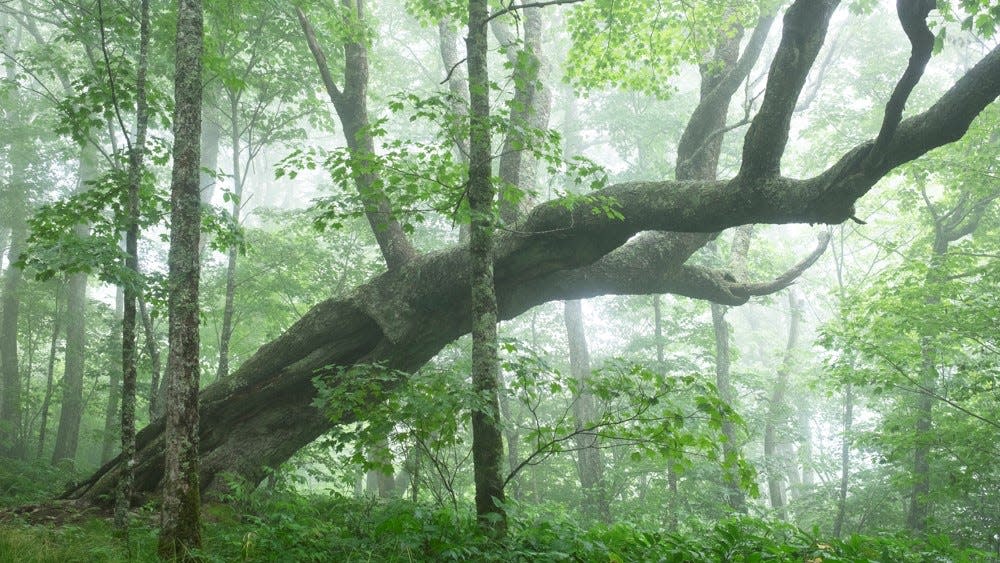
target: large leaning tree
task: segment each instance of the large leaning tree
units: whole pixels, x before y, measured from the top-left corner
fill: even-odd
[[[623,217],[614,219],[583,204],[569,208],[558,201],[539,204],[496,239],[495,280],[499,318],[508,320],[544,302],[606,295],[672,293],[736,306],[754,295],[775,290],[775,284],[734,281],[730,274],[684,263],[709,237],[697,236],[747,224],[819,223],[838,224],[854,217],[854,203],[893,169],[962,137],[976,116],[1000,95],[1000,46],[992,50],[925,111],[902,120],[904,107],[928,60],[934,42],[925,21],[933,2],[901,0],[897,3],[901,22],[912,45],[911,56],[894,89],[886,94],[884,117],[878,136],[847,151],[831,167],[805,179],[782,176],[781,161],[787,145],[792,115],[826,33],[837,0],[796,0],[784,13],[781,40],[770,65],[765,94],[745,136],[739,172],[730,179],[657,180],[611,185],[598,195],[614,198]],[[463,245],[446,250],[413,256],[355,289],[349,297],[332,299],[317,304],[281,336],[267,344],[226,379],[205,388],[200,395],[201,484],[206,491],[223,486],[220,474],[227,471],[257,483],[272,468],[337,424],[355,421],[362,413],[345,410],[335,422],[311,405],[316,393],[312,380],[319,372],[329,373],[332,385],[350,386],[358,375],[339,368],[376,363],[405,374],[419,368],[447,344],[470,331],[469,252]],[[163,477],[164,423],[160,418],[138,433],[134,488],[140,494],[156,491]],[[124,466],[119,456],[63,496],[86,503],[109,503]],[[385,391],[406,381],[402,375],[396,380],[371,383]],[[365,62],[361,53],[347,49],[349,81],[351,60]],[[331,90],[338,97],[350,91]],[[720,78],[717,88],[730,83]]]

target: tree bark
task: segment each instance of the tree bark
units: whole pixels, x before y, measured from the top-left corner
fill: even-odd
[[[518,38],[496,18],[491,21],[490,26],[498,40],[507,47],[508,61],[513,67],[514,94],[510,104],[510,117],[499,161],[498,172],[504,184],[500,187],[499,208],[501,221],[505,224],[515,224],[532,205],[531,191],[535,190],[537,162],[527,145],[526,131],[532,129],[544,129],[548,127],[550,112],[551,93],[540,78],[541,70],[544,64],[542,49],[542,11],[537,8],[523,8],[524,34],[523,47],[518,51],[514,50]]]
[[[0,372],[2,372],[2,402],[0,406],[0,454],[14,458],[21,458],[24,454],[23,442],[19,432],[21,425],[21,384],[18,357],[18,323],[20,303],[19,290],[23,271],[12,264],[22,252],[27,233],[23,212],[19,213],[15,210],[8,261],[11,265],[5,270],[3,277],[2,316],[0,320]],[[21,199],[23,205],[23,195],[14,193],[12,197]]]
[[[228,256],[222,327],[220,332],[219,357],[216,379],[221,379],[229,375],[229,347],[233,329],[234,306],[238,249],[234,246],[228,249]],[[244,180],[241,173],[240,152],[240,135],[238,115],[239,109],[239,92],[229,92],[230,100],[232,163],[233,170],[234,196],[231,207],[232,219],[235,224],[239,224],[242,201]]]
[[[165,472],[158,553],[167,559],[195,560],[192,550],[201,546],[199,463],[199,322],[198,287],[200,272],[200,200],[199,177],[202,94],[203,17],[201,0],[179,0],[175,61],[173,130],[174,136],[171,190],[171,238],[168,258],[169,320],[168,390],[166,403],[165,448]]]
[[[769,403],[768,412],[765,424],[763,446],[770,504],[782,520],[788,520],[785,498],[784,478],[787,461],[779,451],[777,428],[782,419],[787,419],[788,407],[785,401],[789,376],[793,362],[798,337],[800,310],[799,303],[793,292],[788,292],[790,320],[785,354],[777,372]]]
[[[669,494],[667,512],[667,528],[672,531],[677,529],[678,522],[679,499],[678,484],[678,476],[675,467],[674,457],[681,452],[671,452],[670,456],[667,461],[667,481]],[[654,295],[652,299],[654,315],[654,333],[657,369],[666,370],[662,329],[661,295]]]
[[[564,318],[567,334],[571,372],[578,385],[579,390],[573,406],[576,431],[587,427],[598,419],[594,397],[589,388],[591,368],[580,299],[564,301]],[[604,463],[599,446],[597,433],[581,432],[576,436],[577,463],[580,482],[584,497],[583,512],[587,517],[606,523],[611,522],[611,517],[604,477]]]
[[[834,525],[833,535],[838,538],[842,537],[843,526],[846,515],[846,501],[850,471],[850,438],[853,422],[853,414],[854,398],[852,385],[848,384],[845,389],[844,398],[843,435],[841,449],[841,472],[838,496],[837,512]]]
[[[84,272],[69,275],[67,287],[65,364],[64,368],[62,401],[52,460],[55,464],[63,460],[69,460],[72,464],[76,458],[81,419],[83,412],[83,382],[86,354],[86,313],[88,276]],[[95,149],[89,146],[81,149],[78,177],[78,190],[86,190],[86,183],[96,176]],[[77,226],[77,236],[86,237],[90,231],[87,226]]]
[[[494,280],[494,210],[495,191],[492,182],[489,83],[487,63],[487,0],[469,0],[469,21],[467,43],[470,102],[470,153],[468,179],[468,194],[471,217],[469,253],[469,277],[471,290],[472,356],[472,375],[473,387],[480,402],[472,411],[473,458],[476,510],[480,525],[496,538],[506,534],[504,482],[502,476],[503,450],[499,404],[499,370],[497,324],[497,299]]]
[[[120,444],[120,404],[122,397],[122,377],[125,365],[119,365],[117,369],[110,370],[107,402],[105,406],[104,429],[102,437],[101,464],[105,463],[115,455],[116,449]],[[124,304],[124,293],[120,285],[116,288],[115,311],[116,318],[123,322]],[[115,347],[122,342],[112,335],[107,344],[111,347]],[[123,353],[119,348],[119,357]]]
[[[732,387],[730,376],[729,326],[725,318],[725,308],[714,302],[711,306],[711,313],[715,338],[715,362],[716,384],[720,398],[732,408],[735,400],[735,393]],[[746,513],[746,505],[745,496],[738,476],[731,465],[736,463],[739,453],[739,447],[736,442],[737,438],[732,422],[727,417],[722,424],[722,432],[725,437],[722,447],[724,461],[729,467],[723,467],[723,480],[726,491],[725,495],[727,504],[735,511],[742,513]]]
[[[363,42],[349,40],[343,45],[344,55],[344,75],[343,92],[335,83],[327,63],[326,57],[304,12],[297,6],[296,11],[305,36],[316,61],[322,80],[343,128],[346,143],[352,154],[352,166],[356,166],[355,182],[365,207],[367,218],[389,270],[397,269],[418,255],[394,215],[389,199],[377,183],[377,178],[369,169],[370,155],[374,155],[374,141],[369,130],[369,121],[367,109],[367,91],[369,75],[367,49]],[[355,15],[357,22],[363,22],[365,18],[363,0],[342,0],[343,5]]]
[[[796,453],[798,461],[801,466],[801,473],[800,484],[807,490],[813,486],[815,481],[815,473],[813,468],[812,439],[812,432],[811,423],[812,413],[810,404],[803,398],[798,407],[797,412],[799,433],[799,446]]]
[[[123,531],[127,540],[129,530],[128,511],[133,495],[134,467],[136,450],[136,434],[135,409],[137,382],[137,303],[140,297],[142,285],[140,276],[138,247],[140,211],[140,193],[148,123],[148,107],[146,81],[150,36],[150,11],[149,0],[140,0],[140,34],[136,84],[136,134],[134,143],[129,150],[126,241],[126,268],[133,278],[124,284],[122,328],[122,403],[120,418],[122,459],[125,463],[125,469],[117,492],[114,518],[116,528]]]
[[[54,295],[54,310],[52,322],[52,330],[46,374],[46,382],[40,414],[39,434],[36,453],[36,458],[41,459],[44,453],[50,407],[53,392],[55,363],[63,314],[60,310],[61,297],[64,287],[60,284],[56,289]]]
[[[1000,94],[1000,49],[996,48],[972,68],[928,110],[900,122],[879,168],[862,169],[860,158],[873,142],[860,143],[824,172],[805,180],[782,177],[759,180],[635,182],[610,186],[595,195],[614,197],[624,218],[614,220],[584,204],[568,209],[557,201],[539,205],[509,233],[498,235],[495,248],[495,284],[500,318],[509,319],[542,302],[604,295],[674,293],[733,305],[745,303],[750,298],[786,287],[807,264],[766,284],[736,282],[713,270],[683,264],[699,246],[673,234],[632,236],[646,230],[709,233],[748,223],[841,223],[852,216],[854,203],[891,169],[963,136],[972,120]],[[347,297],[320,302],[276,340],[265,345],[226,380],[206,388],[202,395],[202,482],[211,489],[220,471],[231,471],[253,482],[334,424],[309,405],[316,395],[311,382],[318,368],[378,362],[399,370],[415,370],[449,342],[471,330],[468,250],[461,247],[421,256],[400,268],[379,275]],[[163,422],[159,419],[138,434],[137,491],[154,491],[163,475]],[[120,475],[121,466],[115,459],[63,496],[98,503]],[[338,422],[356,421],[358,413],[348,412]],[[379,382],[385,392],[399,382]],[[810,33],[812,29],[799,27],[793,33]],[[767,88],[782,86],[783,79]]]
[[[157,337],[144,297],[138,296],[138,302],[139,316],[143,326],[144,346],[150,359],[151,371],[151,380],[148,394],[149,412],[149,420],[152,421],[162,416],[166,387],[164,378],[161,382],[161,359]]]

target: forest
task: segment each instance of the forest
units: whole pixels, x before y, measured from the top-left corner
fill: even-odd
[[[1000,103],[1000,3],[990,0],[0,0],[0,563],[164,561],[1000,562]]]

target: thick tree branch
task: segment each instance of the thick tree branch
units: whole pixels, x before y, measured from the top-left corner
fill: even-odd
[[[363,201],[368,221],[389,270],[396,269],[412,259],[418,254],[394,215],[390,200],[384,191],[377,186],[377,177],[370,169],[369,162],[374,152],[374,144],[369,127],[366,96],[368,79],[367,49],[363,43],[348,39],[343,46],[345,58],[343,90],[338,89],[330,71],[325,54],[316,37],[312,25],[302,10],[296,6],[296,13],[309,47],[312,52],[325,87],[343,128],[346,143],[351,152],[353,162],[359,165],[354,175],[355,183]],[[342,0],[345,8],[354,11],[359,22],[364,17],[362,1]]]
[[[921,78],[932,54],[935,39],[926,22],[927,15],[935,6],[935,0],[897,0],[897,10],[899,19],[905,32],[911,43],[911,54],[906,68],[887,103],[880,131],[867,158],[866,166],[876,166],[901,121],[904,108],[910,94]]]
[[[827,248],[831,236],[825,231],[820,234],[816,248],[804,259],[774,279],[766,282],[741,282],[728,271],[685,264],[677,267],[678,260],[687,250],[700,245],[688,243],[674,233],[646,233],[588,267],[560,274],[537,286],[550,288],[545,300],[560,298],[584,298],[610,294],[631,295],[670,293],[732,306],[744,305],[751,297],[773,294],[791,285],[803,272],[814,264]],[[542,294],[536,288],[532,295]]]
[[[316,37],[314,29],[306,16],[299,6],[295,7],[296,14],[310,49],[315,59],[325,88],[331,101],[336,105],[342,99],[342,94],[331,74],[327,61],[326,56]]]
[[[350,384],[350,372],[337,372],[336,368],[377,362],[399,370],[415,370],[448,343],[469,331],[468,252],[463,246],[415,258],[357,288],[350,297],[320,302],[276,340],[264,346],[229,378],[207,387],[201,395],[202,481],[207,489],[219,485],[215,477],[222,471],[236,472],[251,481],[264,477],[264,467],[278,464],[334,424],[309,405],[316,395],[311,379],[319,372],[332,373],[332,384]],[[613,254],[638,232],[650,230],[702,233],[706,236],[726,228],[749,223],[841,222],[853,215],[853,204],[891,169],[962,137],[975,117],[1000,94],[1000,50],[997,46],[926,111],[902,121],[886,147],[884,160],[874,169],[860,166],[874,141],[866,142],[850,151],[828,170],[806,181],[772,176],[759,182],[754,175],[741,174],[731,181],[684,181],[636,182],[612,186],[596,194],[613,200],[624,219],[609,217],[605,210],[584,205],[568,208],[558,201],[540,205],[516,226],[518,233],[505,233],[497,243],[495,280],[501,318],[511,318],[554,293],[544,287],[546,278],[572,269],[585,273],[588,266]],[[162,475],[162,419],[138,433],[137,491],[154,491]],[[678,268],[704,241],[701,236],[664,235],[664,244],[656,246],[662,269]],[[116,459],[66,496],[96,502],[112,489],[122,468]],[[397,382],[380,381],[380,393],[390,390]],[[349,412],[335,422],[355,421],[358,413]],[[789,113],[794,110],[794,99],[783,107]],[[780,76],[768,89],[788,79]],[[771,289],[750,287],[748,293]],[[807,66],[809,61],[800,58],[796,64]]]
[[[741,167],[739,176],[749,179],[761,179],[775,177],[780,174],[780,161],[787,144],[791,116],[812,65],[824,41],[831,15],[838,4],[839,0],[797,0],[788,9],[783,19],[782,38],[769,71],[766,90],[762,104],[745,137]]]

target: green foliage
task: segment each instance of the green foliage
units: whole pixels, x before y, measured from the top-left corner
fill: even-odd
[[[434,212],[460,222],[468,222],[465,164],[456,159],[453,148],[456,139],[468,139],[468,120],[452,111],[458,101],[449,93],[439,93],[424,97],[413,94],[396,95],[389,100],[388,109],[395,117],[409,122],[411,131],[431,131],[425,139],[390,138],[388,132],[389,118],[374,119],[365,133],[375,139],[379,147],[376,153],[362,153],[345,147],[332,150],[310,147],[292,150],[276,167],[276,178],[295,178],[301,170],[325,169],[330,173],[336,193],[315,201],[315,225],[319,230],[342,227],[344,220],[377,210],[370,207],[377,204],[379,194],[385,194],[392,204],[393,218],[400,220],[405,230],[411,232]],[[597,213],[620,218],[615,202],[607,197],[577,195],[581,188],[595,190],[604,187],[607,181],[603,168],[583,157],[563,158],[561,136],[556,132],[513,123],[508,109],[491,113],[489,125],[495,135],[510,134],[515,126],[521,142],[512,150],[522,150],[543,163],[550,175],[566,179],[569,189],[553,194],[564,198],[559,203],[567,206],[588,205]],[[515,204],[527,197],[537,195],[533,188],[505,185],[500,178],[493,178],[506,200]]]
[[[95,180],[86,183],[86,189],[69,197],[41,207],[29,220],[30,233],[27,251],[18,259],[20,267],[33,269],[37,280],[51,279],[56,273],[97,272],[103,281],[118,283],[126,280],[128,275],[124,262],[124,252],[120,247],[121,233],[124,228],[127,204],[127,180],[124,168],[114,168]],[[167,212],[169,204],[167,196],[155,188],[153,175],[147,171],[140,186],[140,228],[158,223]],[[79,227],[85,227],[85,233],[80,233]]]
[[[1000,4],[992,0],[960,0],[956,3],[944,0],[938,0],[937,7],[947,21],[960,21],[962,31],[971,31],[985,38],[992,38],[995,33],[1000,22]],[[942,26],[938,34],[938,43],[942,42],[947,29]]]
[[[918,540],[902,536],[851,536],[844,540],[831,540],[786,524],[746,517],[724,520],[712,526],[695,525],[682,532],[670,533],[624,521],[611,525],[584,526],[553,507],[512,506],[509,536],[500,543],[483,536],[472,512],[398,501],[381,502],[337,496],[323,497],[257,491],[253,507],[238,512],[224,506],[206,506],[205,547],[197,554],[205,563],[240,561],[354,562],[359,561],[490,561],[494,562],[583,561],[708,563],[723,562],[867,562],[922,563],[934,561],[987,562],[989,554],[958,548],[942,536]],[[151,513],[143,511],[132,533],[131,555],[113,538],[107,521],[91,520],[57,528],[10,523],[0,525],[0,559],[12,561],[155,561],[155,523]]]
[[[46,461],[38,460],[24,461],[7,458],[0,458],[0,506],[13,506],[33,502],[43,501],[61,492],[67,483],[81,477],[79,473],[71,468],[63,465],[54,466]]]
[[[678,74],[683,64],[701,62],[721,40],[720,29],[725,36],[735,34],[740,27],[752,26],[754,20],[770,3],[751,0],[741,0],[737,2],[699,2],[648,0],[595,0],[574,7],[566,22],[573,42],[566,63],[566,79],[578,89],[589,91],[611,86],[644,93],[661,98],[667,97],[674,91],[669,81]]]

